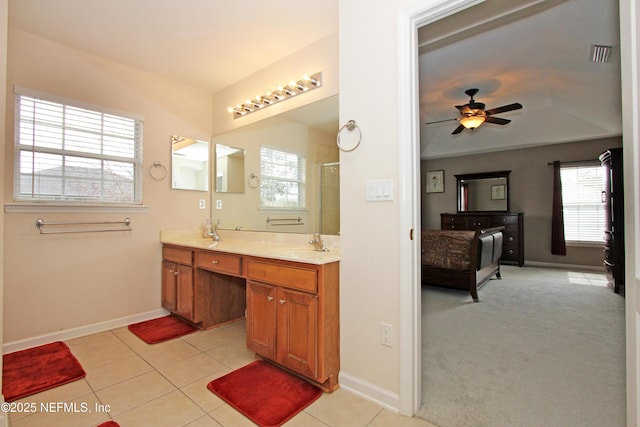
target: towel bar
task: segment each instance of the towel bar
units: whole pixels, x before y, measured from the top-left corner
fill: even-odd
[[[46,222],[41,218],[36,219],[36,228],[39,230],[40,234],[61,234],[76,233],[99,232],[128,231],[132,231],[131,226],[131,221],[128,217],[121,221],[100,221],[78,222]],[[72,227],[78,225],[121,225],[125,228],[112,228],[92,229],[72,230],[66,229],[64,230],[44,231],[45,226],[68,226]]]

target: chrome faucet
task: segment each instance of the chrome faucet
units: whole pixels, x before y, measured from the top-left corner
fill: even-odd
[[[309,244],[313,246],[315,251],[320,251],[327,252],[330,250],[325,247],[324,248],[324,243],[321,237],[320,233],[314,233],[311,240],[309,240]]]
[[[216,224],[212,227],[209,227],[209,228],[206,232],[207,235],[211,237],[213,241],[221,242],[223,240],[222,239],[218,233],[219,219]]]

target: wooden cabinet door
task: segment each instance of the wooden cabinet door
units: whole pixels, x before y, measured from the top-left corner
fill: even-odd
[[[246,289],[247,307],[247,329],[246,333],[247,345],[249,349],[262,356],[275,360],[276,356],[276,299],[276,287],[261,283],[251,281],[247,281]]]
[[[277,355],[276,360],[283,365],[297,372],[312,378],[317,378],[317,320],[318,300],[317,296],[284,288],[278,288],[277,297]]]
[[[163,307],[171,312],[175,312],[177,307],[177,291],[176,286],[177,280],[176,276],[177,271],[176,270],[177,264],[169,261],[162,261],[162,291],[161,302]]]
[[[194,318],[194,292],[193,271],[192,267],[178,264],[176,268],[177,273],[176,278],[176,288],[177,300],[175,313],[180,316],[191,321],[199,321]]]

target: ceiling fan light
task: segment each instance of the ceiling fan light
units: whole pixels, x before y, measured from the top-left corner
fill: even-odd
[[[484,123],[485,119],[485,117],[481,116],[467,116],[460,119],[460,124],[464,126],[465,128],[470,129],[474,129],[478,127]]]

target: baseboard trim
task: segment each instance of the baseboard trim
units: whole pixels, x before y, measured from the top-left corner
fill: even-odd
[[[11,353],[17,351],[57,341],[62,341],[109,330],[131,324],[164,316],[170,313],[163,309],[157,309],[151,311],[145,312],[97,323],[41,335],[34,337],[16,341],[4,343],[2,348],[3,354]]]
[[[571,264],[565,264],[544,262],[532,261],[525,260],[525,266],[540,267],[556,268],[581,270],[594,271],[605,272],[604,266],[577,265]]]
[[[373,402],[396,414],[399,413],[400,400],[398,394],[370,383],[347,373],[341,372],[339,376],[340,380],[340,388],[350,392]]]

